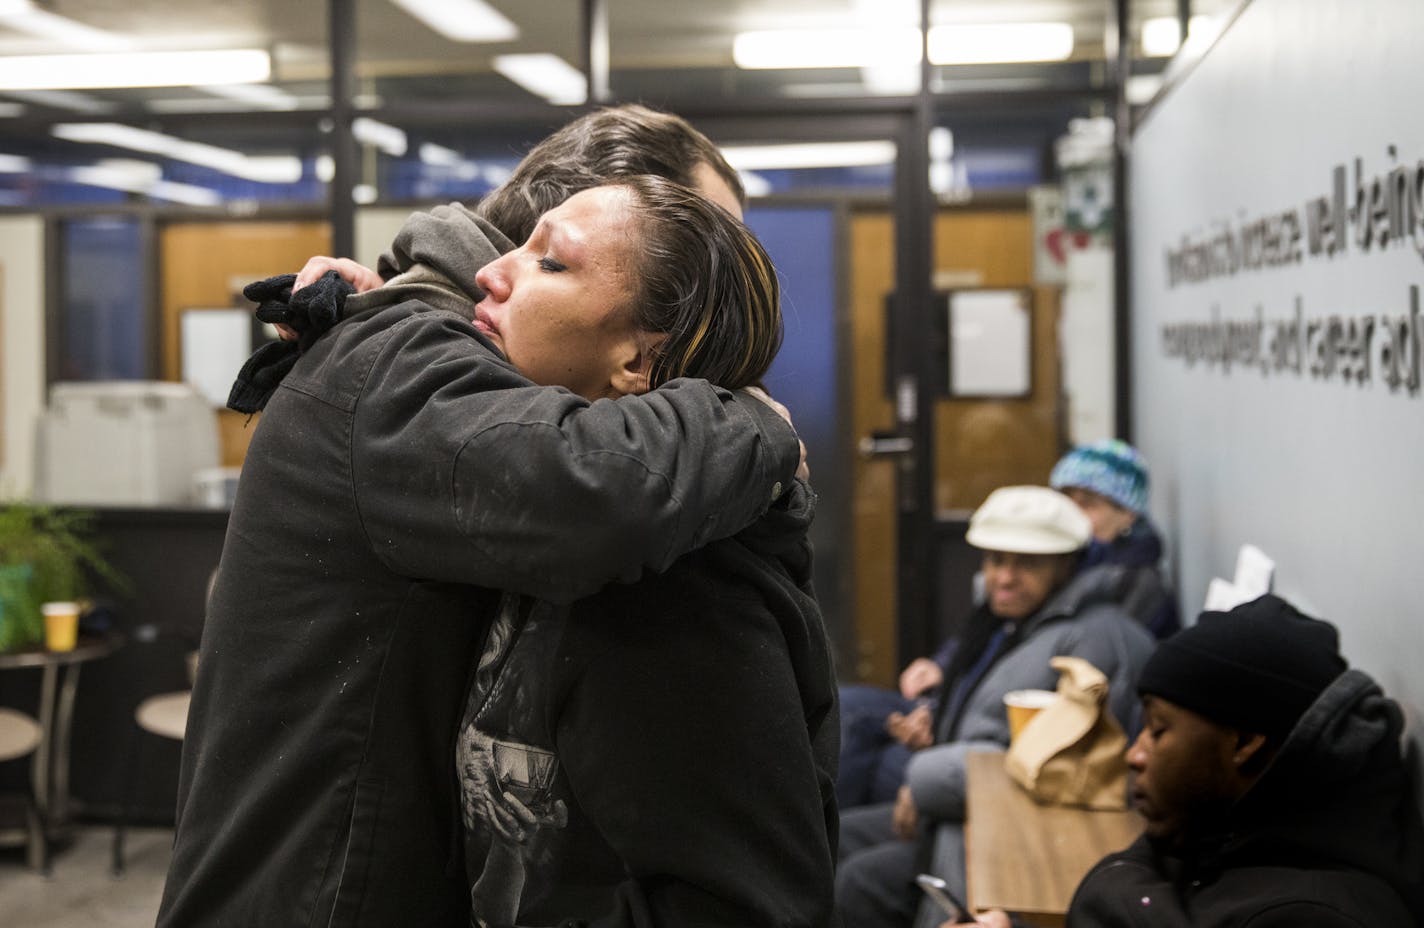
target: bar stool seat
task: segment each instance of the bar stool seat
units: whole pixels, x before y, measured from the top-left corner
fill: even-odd
[[[42,740],[42,729],[38,722],[26,714],[7,708],[0,707],[0,762],[19,759],[35,753]],[[46,872],[48,868],[48,839],[43,818],[32,794],[26,796],[27,837],[27,855],[30,866],[37,871]]]
[[[6,761],[27,756],[37,748],[41,739],[41,729],[38,723],[28,715],[8,708],[0,707],[0,761]]]
[[[191,694],[188,690],[157,695],[144,700],[135,711],[135,720],[139,727],[153,734],[173,740],[182,741],[184,737]]]
[[[185,736],[191,691],[187,690],[160,694],[145,698],[134,711],[135,734],[146,733],[180,742]],[[127,828],[128,810],[135,783],[134,779],[142,744],[137,738],[128,760],[129,770],[113,841],[111,871],[117,878],[125,873],[124,841]]]

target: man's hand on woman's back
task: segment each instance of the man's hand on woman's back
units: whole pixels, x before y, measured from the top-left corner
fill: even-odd
[[[334,271],[343,279],[352,285],[358,294],[381,287],[384,281],[376,272],[348,258],[339,258],[323,256],[315,256],[310,258],[298,273],[292,288],[294,292],[318,280],[327,272]]]

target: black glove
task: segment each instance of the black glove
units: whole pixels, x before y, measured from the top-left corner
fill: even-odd
[[[244,297],[258,304],[255,314],[260,322],[285,325],[299,333],[298,340],[265,343],[251,356],[238,373],[227,402],[228,408],[250,414],[262,410],[277,387],[296,362],[297,358],[321,336],[341,320],[346,297],[355,289],[334,271],[329,271],[316,281],[293,294],[294,274],[279,275],[249,284],[243,290]]]

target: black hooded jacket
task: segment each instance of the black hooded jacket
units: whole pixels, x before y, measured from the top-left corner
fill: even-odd
[[[1070,928],[1109,926],[1290,928],[1348,926],[1403,928],[1424,924],[1424,831],[1400,748],[1401,712],[1366,674],[1351,669],[1331,684],[1300,720],[1265,773],[1233,807],[1225,833],[1173,856],[1143,837],[1126,851],[1102,860],[1081,883],[1067,915]]]

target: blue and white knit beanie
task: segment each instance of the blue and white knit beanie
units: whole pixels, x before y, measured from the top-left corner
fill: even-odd
[[[1148,489],[1148,472],[1146,464],[1140,453],[1130,445],[1120,440],[1111,439],[1078,446],[1060,459],[1051,472],[1050,485],[1057,490],[1074,487],[1091,490],[1136,513],[1144,513],[1147,505]]]

